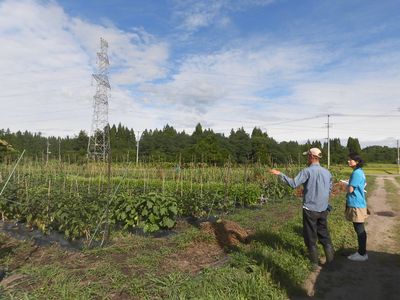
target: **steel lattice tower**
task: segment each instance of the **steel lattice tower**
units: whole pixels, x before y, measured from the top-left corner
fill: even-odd
[[[98,74],[92,74],[97,83],[96,92],[94,96],[93,107],[93,115],[87,150],[88,158],[96,160],[106,160],[109,153],[110,145],[108,115],[108,105],[109,93],[111,89],[108,78],[108,73],[109,61],[107,52],[108,48],[108,42],[100,37],[100,52],[97,53],[98,61]]]

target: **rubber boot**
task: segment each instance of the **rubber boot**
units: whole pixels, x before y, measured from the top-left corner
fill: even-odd
[[[319,255],[318,250],[316,246],[313,246],[308,248],[309,256],[309,258],[312,264],[314,270],[315,269],[318,267],[319,259]]]
[[[6,275],[6,272],[4,270],[0,269],[0,281],[2,281]]]
[[[326,244],[328,245],[324,246],[324,251],[326,258],[326,264],[327,264],[331,263],[334,259],[334,249],[332,245],[330,244]]]

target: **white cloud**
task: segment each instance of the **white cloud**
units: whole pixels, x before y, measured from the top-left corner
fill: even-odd
[[[309,71],[318,62],[316,53],[306,47],[293,45],[279,46],[260,46],[255,50],[252,46],[230,49],[213,54],[205,55],[194,55],[184,60],[170,81],[162,85],[150,84],[142,87],[143,92],[149,94],[158,101],[178,104],[188,110],[192,110],[204,113],[218,103],[246,103],[250,105],[257,103],[264,103],[267,99],[259,93],[282,83],[282,81],[297,79],[303,72]]]
[[[178,19],[182,19],[182,28],[188,31],[195,31],[202,27],[208,26],[215,21],[216,18],[219,17],[220,13],[226,2],[227,1],[216,0],[218,1],[175,1],[175,13]]]
[[[175,16],[182,21],[181,28],[189,32],[194,32],[204,27],[207,27],[214,24],[222,26],[228,25],[231,22],[227,14],[233,11],[238,11],[253,6],[264,6],[272,4],[276,0],[205,0],[201,1],[193,0],[175,0]]]
[[[254,36],[227,41],[222,49],[206,52],[200,47],[193,48],[191,54],[169,53],[181,45],[172,45],[176,40],[159,39],[142,28],[135,28],[125,32],[108,21],[98,24],[68,16],[56,2],[18,1],[0,1],[0,36],[2,43],[0,50],[0,76],[2,80],[0,128],[41,131],[48,135],[77,134],[80,129],[90,129],[95,86],[91,86],[91,73],[96,72],[96,53],[99,49],[99,36],[109,41],[111,95],[109,119],[111,123],[120,123],[138,130],[160,128],[168,123],[181,130],[192,131],[198,122],[219,132],[229,133],[230,129],[244,127],[249,133],[254,126],[260,127],[278,140],[294,140],[323,139],[326,135],[326,114],[332,114],[332,136],[345,137],[352,136],[359,137],[361,142],[398,136],[400,117],[372,118],[368,116],[379,114],[396,115],[400,96],[400,77],[398,71],[400,64],[398,39],[382,39],[363,46],[355,42],[330,49],[328,43],[310,43],[305,39],[283,41],[277,38]],[[270,5],[273,1],[250,0],[176,2],[175,13],[186,26],[173,29],[173,37],[190,30],[189,36],[203,26],[229,26],[231,21],[229,13],[253,5]],[[344,117],[347,115],[366,115],[362,117]],[[192,39],[192,46],[198,40]]]
[[[2,43],[0,50],[0,60],[2,84],[0,99],[2,110],[0,121],[0,128],[9,128],[13,130],[22,130],[41,131],[45,134],[75,134],[81,129],[90,130],[93,96],[96,88],[91,85],[91,73],[96,71],[96,53],[99,49],[99,38],[104,37],[110,44],[109,55],[111,63],[111,76],[114,81],[112,84],[114,97],[110,106],[121,112],[128,105],[132,105],[132,98],[118,96],[127,93],[120,90],[119,84],[136,84],[156,79],[165,76],[168,54],[168,46],[141,29],[128,32],[120,30],[109,24],[105,25],[89,23],[80,19],[68,16],[58,4],[25,0],[27,1],[0,1],[0,36]]]
[[[344,55],[330,51],[319,46],[296,43],[281,43],[277,41],[257,40],[252,42],[247,40],[247,46],[228,48],[217,53],[205,55],[193,55],[184,59],[171,80],[161,85],[150,84],[142,87],[142,92],[150,97],[154,104],[167,103],[176,110],[187,114],[187,118],[177,118],[176,123],[183,127],[194,127],[197,122],[227,134],[231,128],[245,127],[249,133],[254,126],[260,127],[279,140],[291,140],[324,139],[327,134],[326,122],[328,113],[332,115],[331,136],[345,138],[349,136],[360,137],[361,141],[378,140],[398,134],[400,115],[396,118],[400,90],[398,89],[400,78],[393,76],[398,65],[392,51],[385,50],[375,53],[375,59],[357,56],[358,49],[354,55]],[[375,70],[370,73],[365,70]],[[336,60],[342,63],[335,64]]]

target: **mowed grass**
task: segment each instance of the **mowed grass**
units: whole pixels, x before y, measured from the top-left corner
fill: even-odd
[[[264,206],[251,209],[239,209],[223,218],[236,222],[251,232],[249,243],[226,248],[218,253],[215,238],[197,227],[186,223],[181,223],[177,234],[161,238],[135,235],[124,232],[113,232],[111,242],[107,247],[76,252],[67,252],[55,245],[45,248],[38,248],[30,242],[17,241],[0,234],[0,264],[8,272],[6,277],[19,276],[14,282],[0,288],[0,299],[248,299],[287,299],[291,296],[304,294],[302,286],[312,268],[307,258],[302,236],[301,198],[272,202],[267,202]],[[334,208],[328,219],[334,246],[338,250],[356,247],[352,228],[343,218],[345,198],[343,193],[330,200]],[[200,252],[208,259],[207,255],[215,255],[214,261],[202,264],[196,261]]]

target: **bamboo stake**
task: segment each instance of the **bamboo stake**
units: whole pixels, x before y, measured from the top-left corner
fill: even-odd
[[[76,190],[76,194],[79,194],[79,188],[78,181],[79,180],[75,179]]]
[[[146,180],[145,169],[143,169],[143,191],[144,195],[146,191]]]
[[[193,189],[193,180],[192,171],[192,167],[190,170],[190,190],[192,193]]]
[[[1,191],[0,192],[0,196],[1,196],[7,185],[15,170],[19,163],[25,152],[25,149],[24,149],[21,155],[14,166],[8,178]]]
[[[48,196],[47,194],[48,198],[50,198],[51,188],[51,180],[49,177],[48,182]]]
[[[162,178],[162,194],[166,193],[165,192],[165,175],[163,169],[161,174]]]
[[[26,198],[26,202],[29,203],[29,195],[28,192],[29,194],[28,185],[28,181],[25,181],[25,190]]]
[[[203,196],[203,177],[202,168],[200,168],[200,197],[202,200]]]

